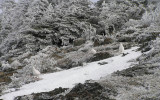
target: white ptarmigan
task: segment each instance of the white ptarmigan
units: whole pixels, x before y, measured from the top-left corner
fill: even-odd
[[[98,52],[96,50],[92,48],[90,51],[90,53],[95,54]]]
[[[119,53],[124,53],[124,47],[122,43],[120,43],[119,48]]]
[[[32,67],[32,69],[33,75],[37,77],[38,79],[39,77],[39,76],[41,73],[36,69],[34,68],[36,67]]]

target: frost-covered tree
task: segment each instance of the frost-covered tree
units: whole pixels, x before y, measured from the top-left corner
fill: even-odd
[[[27,11],[28,13],[29,5],[34,1],[32,0],[20,0],[18,3],[18,5],[17,3],[15,8],[14,8],[11,22],[13,25],[12,24],[13,29],[17,30],[18,28],[22,28],[23,25],[24,27],[24,23],[26,25],[25,21],[27,16],[26,15]]]
[[[144,12],[143,6],[141,6],[140,2],[136,1],[135,1],[136,3],[135,2],[134,4],[132,0],[131,1],[121,0],[115,0],[109,1],[103,0],[103,2],[101,2],[100,11],[101,12],[99,16],[100,20],[99,24],[102,25],[106,33],[107,35],[107,33],[111,34],[112,33],[116,33],[110,30],[119,31],[122,27],[123,29],[123,25],[130,19],[141,19],[142,16]],[[135,4],[137,3],[139,4],[137,5]]]
[[[100,16],[99,14],[99,18],[102,20],[98,23],[101,24],[103,26],[104,26],[106,33],[112,34],[113,32],[110,31],[109,28],[112,27],[117,30],[122,27],[119,26],[123,26],[121,25],[126,22],[124,21],[128,19],[126,19],[127,15],[124,13],[119,13],[126,8],[127,8],[127,5],[126,5],[122,3],[123,4],[119,4],[115,1],[112,1],[108,3],[107,3],[104,1],[103,0]]]
[[[16,5],[16,4],[14,0],[6,0],[3,2],[2,9],[2,13],[3,11],[2,16],[2,20],[1,24],[3,24],[2,29],[3,30],[12,30],[12,22],[11,22],[14,11],[13,11]]]
[[[142,23],[149,26],[149,25],[153,24],[158,25],[160,25],[160,3],[158,3],[155,7],[154,5],[154,10],[152,6],[151,8],[152,4],[151,4],[148,6],[148,10],[144,13],[142,19]]]
[[[48,22],[54,20],[55,16],[56,17],[54,9],[52,4],[50,3],[45,12],[44,13],[43,20],[42,18],[43,22],[47,21]]]
[[[18,70],[18,73],[14,74],[11,78],[12,78],[12,84],[11,82],[9,86],[12,87],[18,87],[29,82],[35,81],[35,79],[33,75],[32,68],[33,67],[37,69],[42,73],[48,72],[48,71],[52,72],[53,71],[57,71],[56,66],[55,67],[56,62],[54,58],[50,55],[48,54],[52,54],[55,49],[56,48],[53,48],[49,46],[48,46],[36,55],[35,56],[31,56],[31,58],[25,58],[23,61],[23,63],[26,63],[26,67],[25,65],[22,69]],[[24,57],[28,56],[28,54],[27,52],[25,55],[22,56]],[[22,59],[21,56],[20,58]],[[17,63],[16,64],[17,66]]]
[[[40,23],[42,23],[41,20],[42,22],[42,17],[45,16],[44,13],[49,5],[48,1],[46,0],[36,0],[30,4],[29,7],[28,12],[27,10],[26,17],[27,17],[26,20],[28,21],[25,21],[29,23],[27,24],[36,25]]]

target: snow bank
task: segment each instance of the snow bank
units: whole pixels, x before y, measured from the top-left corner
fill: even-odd
[[[87,80],[91,80],[90,79],[94,80],[98,80],[102,77],[104,77],[109,74],[113,73],[114,71],[121,70],[131,67],[131,62],[127,62],[133,59],[135,59],[141,55],[142,54],[138,51],[137,53],[136,50],[138,47],[134,47],[128,50],[125,50],[125,53],[129,53],[128,55],[124,56],[122,56],[122,54],[118,56],[112,57],[111,58],[95,62],[89,63],[86,66],[82,67],[78,67],[67,70],[66,70],[59,72],[49,74],[41,75],[42,80],[32,83],[25,85],[20,88],[20,90],[8,93],[0,97],[0,99],[8,100],[12,100],[16,97],[19,96],[26,95],[34,93],[47,92],[59,87],[66,88],[71,88],[75,86],[75,84],[80,83],[84,83],[86,79]],[[100,62],[108,62],[108,64],[102,65],[97,64]]]

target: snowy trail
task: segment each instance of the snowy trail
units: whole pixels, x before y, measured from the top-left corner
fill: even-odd
[[[139,52],[134,51],[139,47],[134,47],[132,48],[124,51],[130,53],[122,58],[122,55],[117,56],[107,59],[95,62],[89,63],[86,66],[82,67],[78,67],[67,70],[66,70],[59,72],[49,74],[41,75],[42,80],[32,83],[23,86],[17,91],[11,92],[0,97],[0,99],[8,100],[12,100],[16,97],[19,96],[26,95],[34,93],[47,92],[59,87],[66,88],[70,88],[74,87],[76,83],[84,83],[86,79],[87,80],[91,80],[90,79],[94,80],[98,80],[102,77],[104,77],[109,74],[113,73],[114,71],[121,70],[125,69],[130,67],[131,63],[132,62],[127,62],[130,60],[135,59],[141,55],[141,52],[137,51]],[[101,62],[105,62],[104,61],[109,63],[104,65],[100,65],[97,63]]]

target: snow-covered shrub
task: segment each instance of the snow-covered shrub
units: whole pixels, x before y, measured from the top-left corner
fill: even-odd
[[[22,64],[17,60],[16,60],[12,62],[11,65],[12,68],[16,68],[22,66]]]
[[[100,19],[99,24],[103,26],[104,26],[104,27],[106,34],[111,34],[116,33],[117,30],[118,31],[124,27],[126,22],[128,22],[129,19],[141,19],[142,14],[144,13],[144,8],[139,5],[135,5],[137,4],[132,3],[132,1],[126,1],[124,0],[120,1],[112,0],[114,1],[105,2],[105,0],[104,0],[102,4],[102,7],[100,11],[101,11],[99,17]],[[111,29],[115,31],[111,31],[110,30],[111,28],[109,27],[114,27]]]
[[[154,13],[152,12],[148,13],[150,12],[145,12],[142,18],[142,20],[143,24],[149,26],[150,24],[154,22]]]
[[[59,1],[43,0],[21,0],[17,3],[6,3],[6,7],[10,7],[7,9],[3,8],[2,19],[2,23],[4,28],[6,24],[11,26],[11,30],[10,30],[3,28],[4,29],[0,34],[0,41],[4,42],[0,45],[0,50],[3,54],[7,54],[8,52],[12,53],[16,53],[12,50],[16,49],[22,52],[23,53],[28,51],[32,52],[37,52],[45,48],[46,46],[51,45],[56,45],[60,47],[72,44],[70,42],[69,44],[69,39],[74,39],[82,37],[84,37],[88,39],[95,36],[96,30],[94,26],[88,22],[87,21],[88,18],[93,14],[89,5],[92,3],[88,0],[66,0],[68,1],[63,0]],[[9,0],[12,1],[14,0]],[[83,23],[84,25],[81,24]],[[24,51],[21,50],[23,49]]]
[[[14,0],[6,0],[3,2],[2,9],[2,13],[3,11],[2,16],[2,23],[1,21],[2,25],[3,23],[2,30],[12,30],[12,25],[11,21],[12,19],[13,9],[14,9],[16,4]]]
[[[5,71],[11,68],[11,66],[8,62],[2,61],[4,62],[1,62],[2,71]]]
[[[139,25],[141,23],[139,21],[141,20],[137,20],[131,19],[125,23],[123,27],[126,27],[124,28],[129,27],[135,27]]]
[[[96,33],[96,29],[92,26],[90,25],[92,24],[88,25],[84,23],[83,22],[82,27],[84,27],[84,30],[82,36],[84,38],[87,40],[91,40],[91,37],[95,37]]]
[[[56,63],[55,62],[54,58],[50,58],[47,54],[41,53],[37,54],[39,55],[32,56],[29,60],[29,64],[26,66],[34,67],[40,71],[40,72],[44,72],[49,69],[54,70],[55,66],[52,66]]]
[[[29,52],[24,54],[23,55],[19,57],[19,59],[22,58],[23,60],[23,64],[25,64],[25,66],[21,69],[17,70],[18,73],[13,74],[12,78],[11,76],[12,81],[9,86],[10,87],[18,87],[22,85],[36,80],[35,79],[33,76],[32,67],[34,67],[42,73],[57,71],[56,65],[55,67],[56,62],[54,58],[52,57],[52,53],[53,54],[55,49],[51,47],[48,47],[44,49],[40,52],[36,54],[38,55],[31,56],[30,58],[26,57],[31,54]],[[17,64],[21,64],[17,62],[19,61],[14,61],[11,65],[17,66]]]
[[[29,51],[27,52],[26,52],[19,56],[18,57],[17,59],[20,60],[25,60],[23,59],[28,58],[32,55],[30,51]]]
[[[154,24],[159,25],[160,25],[160,3],[158,3],[155,9],[155,10],[151,8],[150,7],[151,10],[150,11],[146,11],[143,16],[142,19],[142,23],[148,25]]]
[[[22,39],[21,35],[17,32],[18,33],[14,32],[11,32],[13,33],[8,34],[6,38],[3,39],[1,44],[0,45],[0,50],[3,54],[10,53],[8,52],[12,49],[13,50],[17,49],[19,45],[17,45],[21,40]],[[22,50],[22,47],[21,48]]]
[[[149,47],[147,48],[151,48],[148,52],[144,53],[144,55],[139,58],[139,59],[140,62],[138,63],[143,64],[147,64],[145,63],[149,64],[147,63],[151,64],[155,63],[159,63],[160,59],[160,55],[159,57],[160,53],[160,45],[159,47],[160,43],[160,38],[158,37],[154,40],[150,41],[147,43],[146,43],[145,47],[142,48],[144,48]]]

